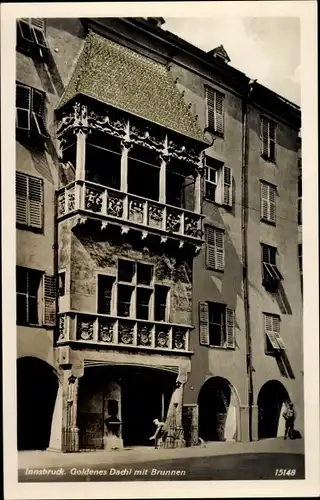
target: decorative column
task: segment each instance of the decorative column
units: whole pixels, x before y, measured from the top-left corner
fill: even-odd
[[[85,168],[86,146],[86,132],[81,128],[82,129],[77,129],[76,134],[77,139],[76,144],[76,180],[85,180]]]
[[[128,220],[128,195],[127,197],[128,189],[128,154],[133,144],[126,138],[121,141],[122,150],[121,161],[121,169],[120,188],[121,192],[125,193],[126,195],[123,202],[123,218]]]
[[[160,162],[159,184],[159,201],[164,204],[166,204],[166,171],[167,163],[169,159],[168,150],[168,143],[167,136],[164,143],[164,148],[163,152],[160,154],[160,158],[161,164]]]

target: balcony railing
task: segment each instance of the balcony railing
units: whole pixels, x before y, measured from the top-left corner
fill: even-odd
[[[157,351],[164,351],[177,353],[189,353],[189,333],[193,326],[126,318],[108,315],[70,312],[59,315],[59,335],[58,344],[65,342],[76,342],[109,347],[121,347],[137,349],[145,349]]]
[[[80,209],[112,219],[130,222],[145,229],[149,228],[197,239],[201,239],[202,235],[201,226],[202,215],[180,208],[164,204],[110,188],[106,188],[88,181],[77,181],[70,184],[58,192],[58,218],[66,215]]]

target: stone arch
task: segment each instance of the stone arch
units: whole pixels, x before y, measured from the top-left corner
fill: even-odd
[[[17,437],[19,450],[43,450],[49,447],[52,418],[59,384],[58,376],[52,366],[46,362],[38,358],[32,357],[22,357],[17,359]]]
[[[240,424],[239,426],[240,416],[240,402],[238,394],[236,390],[228,380],[222,377],[210,377],[203,385],[199,393],[198,399],[199,415],[199,437],[206,441],[230,441],[239,440]]]
[[[259,392],[257,401],[258,409],[258,433],[259,439],[275,437],[284,434],[284,423],[280,417],[285,407],[286,403],[290,401],[289,395],[283,384],[277,380],[270,380],[262,386]]]

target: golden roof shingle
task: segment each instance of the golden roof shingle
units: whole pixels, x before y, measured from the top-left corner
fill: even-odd
[[[59,108],[63,107],[68,101],[80,93],[127,111],[169,129],[203,142],[207,142],[196,121],[175,84],[168,70],[165,66],[135,52],[93,32],[89,32],[82,52],[70,81],[66,88],[61,100]]]

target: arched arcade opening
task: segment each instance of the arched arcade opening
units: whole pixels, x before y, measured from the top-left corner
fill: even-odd
[[[228,441],[237,440],[237,435],[239,416],[239,402],[235,390],[228,380],[221,377],[212,377],[204,383],[200,391],[198,399],[199,415],[199,437],[206,441]]]
[[[58,379],[52,367],[46,362],[34,357],[25,357],[17,359],[17,434],[18,450],[46,450],[49,446],[51,427],[53,412],[59,384]]]
[[[286,403],[290,401],[290,398],[287,391],[281,382],[276,380],[272,380],[265,383],[260,390],[257,402],[259,415],[258,426],[258,433],[259,439],[276,437],[284,434],[284,421],[282,421],[281,416],[285,408]]]

